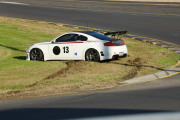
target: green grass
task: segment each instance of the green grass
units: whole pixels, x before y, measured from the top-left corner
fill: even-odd
[[[12,86],[6,85],[8,86],[0,86],[0,89],[3,89],[1,90],[6,89],[22,89],[27,88],[23,85],[10,85]]]
[[[158,63],[163,65],[168,63],[173,65],[175,60],[176,62],[177,60],[177,56],[178,55],[174,54],[169,57],[164,58],[160,58],[157,60],[157,64]]]
[[[41,23],[32,23],[31,21],[21,20],[17,21],[12,19],[6,18],[1,17],[0,20],[0,52],[3,59],[0,59],[0,86],[4,86],[16,84],[17,85],[21,83],[24,85],[27,85],[44,78],[47,75],[51,74],[56,71],[65,66],[64,61],[60,61],[42,62],[27,61],[25,60],[26,56],[26,51],[28,47],[32,44],[44,41],[49,41],[59,35],[53,33],[49,31],[49,34],[42,32],[38,29],[35,27]],[[64,29],[64,33],[68,31],[68,29],[57,27],[56,26],[57,31],[59,29]],[[47,27],[47,30],[50,25],[44,25]],[[31,24],[28,26],[23,26],[26,24]],[[10,89],[12,87],[6,87]],[[61,35],[61,30],[59,30]],[[8,19],[8,22],[6,22],[7,20]],[[19,24],[22,23],[21,25]]]
[[[56,73],[61,69],[66,67],[66,61],[48,61],[44,62],[32,61],[26,61],[26,50],[30,45],[35,43],[49,41],[53,39],[63,33],[73,31],[77,31],[78,29],[60,26],[49,24],[42,22],[33,22],[29,20],[7,18],[3,17],[0,17],[0,78],[0,94],[5,93],[9,90],[20,89],[25,91],[31,89],[32,93],[36,93],[38,90],[45,91],[56,91],[60,90],[60,92],[73,89],[75,88],[72,86],[78,86],[77,88],[81,89],[85,89],[98,86],[101,87],[111,85],[115,85],[127,78],[136,77],[149,74],[154,73],[158,71],[169,67],[175,64],[178,60],[179,56],[174,52],[170,50],[157,46],[151,44],[138,41],[133,39],[127,38],[123,38],[127,45],[129,54],[129,57],[110,62],[96,63],[82,61],[76,62],[70,62],[71,66],[68,70],[61,74],[56,74],[54,78],[50,79],[43,79],[51,75]],[[26,88],[27,85],[30,85],[37,82],[38,84],[31,88]],[[137,69],[137,64],[141,66],[140,70]],[[132,73],[133,70],[137,70],[136,74]],[[41,93],[46,95],[46,92]],[[131,74],[136,76],[130,76]]]

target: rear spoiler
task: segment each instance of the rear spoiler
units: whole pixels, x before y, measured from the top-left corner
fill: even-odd
[[[117,31],[113,32],[107,32],[103,34],[106,35],[111,35],[111,37],[119,39],[117,38],[121,37],[119,36],[125,34],[129,31]]]

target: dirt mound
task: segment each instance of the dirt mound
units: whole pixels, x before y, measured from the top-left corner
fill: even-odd
[[[127,61],[131,67],[132,65],[133,67],[129,72],[128,74],[123,77],[123,80],[126,80],[134,78],[137,74],[139,70],[140,71],[142,68],[144,63],[147,63],[140,58],[136,58],[133,60],[129,60]]]

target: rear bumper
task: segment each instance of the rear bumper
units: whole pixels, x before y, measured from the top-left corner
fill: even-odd
[[[103,52],[104,56],[101,55],[101,60],[113,59],[113,57],[123,57],[128,55],[128,51],[126,45],[122,45],[124,46],[115,46],[105,47]]]

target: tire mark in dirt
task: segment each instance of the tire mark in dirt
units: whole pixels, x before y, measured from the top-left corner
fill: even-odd
[[[77,64],[75,61],[67,61],[66,63],[66,67],[61,69],[55,73],[52,74],[46,77],[39,81],[32,84],[26,86],[26,88],[34,87],[36,85],[46,80],[55,78],[61,75],[66,73],[71,67]]]
[[[24,87],[28,88],[26,89],[31,88],[47,80],[53,79],[57,77],[61,77],[59,76],[69,73],[67,74],[72,74],[74,73],[70,70],[75,70],[77,72],[83,71],[81,70],[85,68],[83,66],[89,65],[87,61],[67,61],[66,63],[66,67],[61,69],[58,71],[46,77],[41,80],[34,83],[30,84]],[[22,92],[22,90],[11,90],[13,91],[8,91],[7,94],[18,94]]]

